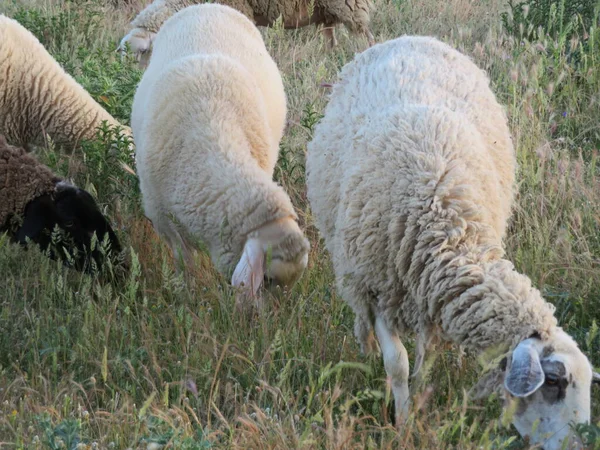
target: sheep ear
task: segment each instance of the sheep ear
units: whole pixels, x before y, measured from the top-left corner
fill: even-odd
[[[538,353],[533,344],[533,340],[527,339],[519,344],[513,352],[512,358],[512,362],[509,373],[505,376],[505,387],[512,396],[519,397],[526,397],[536,391],[544,382],[545,376],[540,361]]]
[[[263,280],[264,274],[264,253],[261,245],[259,241],[255,239],[251,239],[246,242],[241,258],[236,267],[232,276],[232,284],[235,288],[243,286],[250,289],[252,294],[256,294]]]
[[[593,373],[592,383],[596,384],[600,384],[600,373],[594,372]]]

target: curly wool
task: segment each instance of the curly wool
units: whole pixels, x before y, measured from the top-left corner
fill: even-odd
[[[60,66],[45,49],[35,36],[16,21],[5,16],[0,15],[0,98],[0,133],[4,134],[9,142],[27,148],[29,144],[44,144],[46,133],[57,143],[73,149],[80,141],[94,138],[98,127],[105,121],[114,126],[120,124],[109,114],[69,75]]]
[[[24,213],[26,205],[36,198],[54,190],[56,185],[61,179],[54,174],[49,168],[40,163],[23,149],[8,145],[4,136],[0,135],[0,226],[5,227],[13,216],[20,216]]]
[[[546,303],[527,277],[516,272],[510,262],[504,259],[502,243],[514,196],[515,156],[504,112],[490,90],[488,77],[468,58],[436,39],[424,37],[402,37],[366,50],[343,69],[321,122],[308,146],[307,167],[308,195],[317,225],[332,256],[338,288],[356,314],[355,333],[364,350],[370,346],[374,317],[383,317],[389,326],[401,333],[416,332],[421,343],[438,336],[477,352],[496,345],[512,346],[535,332],[546,338],[556,326],[552,305]]]
[[[278,219],[297,217],[288,195],[271,179],[285,122],[286,108],[283,86],[277,67],[267,52],[259,32],[240,12],[217,5],[202,5],[188,8],[167,21],[157,36],[153,56],[135,95],[132,116],[138,170],[145,212],[159,232],[175,245],[182,243],[194,247],[198,238],[207,246],[212,260],[221,272],[228,273],[239,259],[248,236],[262,226]],[[181,226],[177,227],[168,219],[174,215]]]

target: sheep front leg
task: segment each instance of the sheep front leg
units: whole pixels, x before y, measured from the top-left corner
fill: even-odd
[[[185,273],[185,267],[193,268],[194,258],[193,253],[169,219],[160,217],[162,218],[152,221],[156,231],[164,238],[171,249],[175,263],[176,273],[179,274]]]
[[[382,351],[386,373],[391,378],[392,388],[395,400],[396,425],[398,426],[407,419],[410,405],[408,381],[409,377],[409,365],[408,354],[397,333],[391,331],[382,318],[377,317],[375,324],[375,331]]]

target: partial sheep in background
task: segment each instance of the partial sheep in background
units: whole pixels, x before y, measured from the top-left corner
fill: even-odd
[[[44,145],[47,134],[56,143],[69,149],[75,148],[81,141],[94,139],[98,128],[105,121],[112,126],[121,125],[109,114],[68,74],[64,71],[33,34],[13,19],[0,14],[0,131],[10,143],[29,149],[30,145]],[[123,127],[125,134],[130,134],[128,127]]]
[[[136,148],[136,160],[145,213],[159,234],[167,240],[176,255],[181,246],[187,265],[192,264],[192,250],[200,240],[208,248],[212,261],[224,275],[233,272],[232,285],[247,287],[255,295],[265,276],[278,284],[290,286],[300,277],[307,264],[309,244],[296,222],[297,217],[288,194],[272,180],[286,118],[286,100],[280,74],[255,26],[238,11],[222,5],[208,4],[186,8],[167,20],[155,38],[153,56],[136,92],[132,112],[132,126]]]
[[[90,269],[90,256],[99,268],[105,259],[98,246],[91,251],[94,232],[101,243],[107,234],[110,245],[111,254],[117,256],[121,251],[121,246],[115,233],[90,194],[58,177],[48,168],[23,149],[8,145],[4,137],[0,134],[0,232],[7,232],[13,241],[25,245],[28,239],[37,244],[45,252],[51,245],[51,236],[56,226],[64,233],[64,239],[60,243],[58,249],[50,248],[50,256],[67,262],[64,249],[71,254],[76,250],[73,261],[74,267],[79,270]]]
[[[317,26],[322,24],[330,46],[337,45],[334,29],[337,24],[344,24],[352,33],[365,35],[370,46],[374,44],[374,38],[369,28],[372,0],[316,0],[313,5],[309,0],[220,0],[216,2],[229,6],[239,11],[259,26],[272,26],[281,15],[285,29],[295,29],[313,24]],[[133,53],[140,62],[142,67],[147,66],[154,38],[164,21],[177,12],[189,6],[204,3],[204,0],[155,0],[137,15],[131,24],[134,28],[121,40],[118,50],[123,54],[128,43]]]
[[[479,354],[495,349],[506,355],[499,366],[483,377],[474,389],[481,396],[503,388],[508,402],[518,403],[512,422],[520,433],[549,450],[559,449],[565,437],[577,444],[569,423],[589,422],[592,367],[573,339],[557,325],[553,305],[546,302],[527,276],[518,273],[504,255],[502,243],[514,198],[516,160],[505,113],[490,89],[488,77],[467,57],[432,37],[404,37],[371,47],[344,67],[308,149],[307,164],[308,196],[316,223],[332,256],[338,288],[355,313],[355,334],[365,353],[376,349],[375,335],[382,350],[386,372],[391,379],[398,419],[406,418],[409,410],[409,360],[399,336],[412,332],[417,334],[417,349],[413,374],[418,374],[425,354],[437,340],[451,342]]]

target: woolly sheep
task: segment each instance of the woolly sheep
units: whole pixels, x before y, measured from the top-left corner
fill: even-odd
[[[136,159],[145,212],[159,234],[166,238],[174,252],[181,246],[186,263],[191,264],[191,250],[199,239],[207,246],[213,262],[222,273],[227,274],[235,267],[232,278],[233,286],[245,286],[245,292],[256,294],[264,275],[278,284],[290,286],[299,278],[307,264],[309,245],[297,223],[297,216],[288,195],[272,179],[273,172],[285,123],[286,101],[281,78],[275,64],[267,52],[259,32],[245,16],[233,9],[222,5],[209,4],[189,7],[171,17],[157,34],[153,56],[135,95],[132,113],[132,126],[136,150]],[[273,262],[265,268],[268,251]]]
[[[426,351],[437,339],[460,345],[475,353],[503,349],[508,357],[475,386],[484,396],[504,383],[507,402],[518,403],[513,422],[519,432],[551,450],[560,448],[560,442],[569,435],[569,422],[587,422],[590,418],[591,365],[572,338],[557,325],[553,306],[545,301],[526,276],[517,273],[504,256],[502,244],[515,190],[515,156],[505,115],[490,89],[487,76],[468,58],[434,38],[402,37],[368,49],[343,68],[326,110],[308,146],[307,167],[308,196],[316,224],[332,257],[339,291],[355,312],[355,334],[365,353],[375,349],[375,335],[382,351],[386,372],[391,379],[398,421],[405,419],[409,408],[409,362],[400,336],[414,331],[418,339],[413,375],[418,373]],[[542,419],[536,431],[533,425],[535,419]]]
[[[23,149],[8,145],[4,137],[0,134],[0,232],[8,232],[12,240],[23,245],[27,244],[27,238],[40,246],[43,251],[47,250],[51,243],[51,234],[57,225],[67,236],[57,254],[52,247],[49,254],[53,258],[60,257],[66,262],[63,249],[72,250],[71,244],[77,251],[73,259],[74,267],[80,270],[91,268],[89,256],[100,266],[105,258],[97,247],[90,251],[92,237],[95,232],[100,243],[106,234],[113,254],[121,253],[121,246],[117,237],[109,223],[99,210],[92,196],[87,192],[67,182],[55,174]]]
[[[218,0],[219,3],[235,8],[259,26],[272,26],[281,15],[285,29],[293,29],[307,26],[311,24],[317,26],[323,23],[330,47],[337,45],[334,30],[336,24],[342,23],[352,32],[365,35],[370,45],[374,44],[374,37],[369,29],[370,13],[372,6],[371,0],[318,0],[314,2],[312,15],[310,15],[310,0],[287,0],[278,2],[273,0]],[[125,50],[125,44],[129,43],[131,49],[143,68],[147,65],[153,41],[156,34],[165,20],[178,11],[192,5],[204,3],[204,0],[155,0],[137,15],[131,24],[134,28],[122,39],[118,49],[123,54]]]
[[[115,126],[120,124],[98,104],[91,97],[71,76],[67,74],[46,50],[36,37],[16,21],[0,14],[0,131],[10,143],[27,148],[32,144],[43,144],[47,133],[56,143],[72,149],[82,140],[94,139],[98,127],[105,121],[110,125]],[[125,133],[130,132],[125,127]]]

